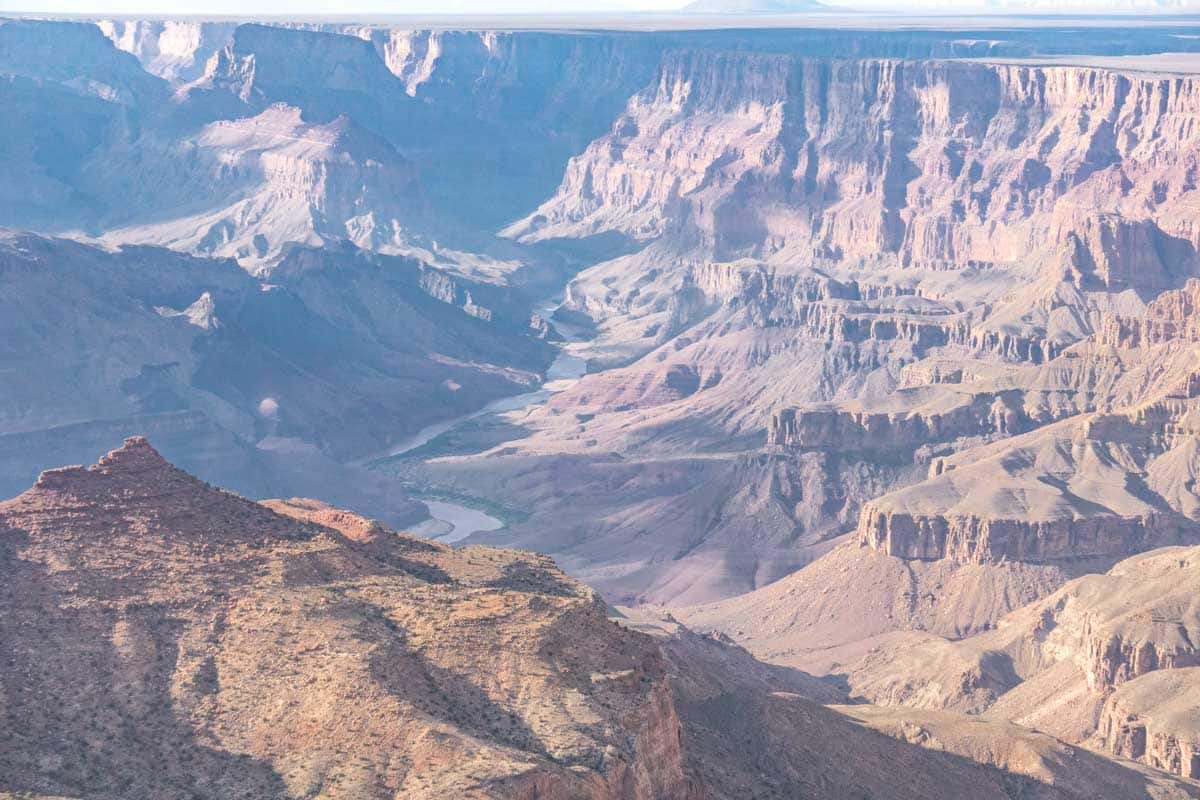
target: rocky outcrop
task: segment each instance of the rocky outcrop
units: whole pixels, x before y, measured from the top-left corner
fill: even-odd
[[[1081,414],[1014,436],[932,461],[928,480],[875,499],[863,507],[856,532],[859,543],[901,558],[954,560],[963,563],[995,563],[1010,559],[1029,561],[1128,555],[1155,547],[1192,543],[1200,533],[1190,495],[1190,454],[1196,433],[1195,400],[1186,396],[1191,385],[1190,366],[1182,381],[1165,380],[1166,394],[1120,412]],[[1175,369],[1166,366],[1166,375],[1174,377]]]
[[[598,595],[565,577],[547,558],[491,549],[458,550],[415,539],[313,501],[276,501],[264,506],[211,487],[166,463],[144,438],[132,438],[93,466],[46,471],[34,487],[0,508],[0,602],[0,641],[10,660],[4,678],[9,745],[0,750],[0,787],[67,796],[117,797],[131,794],[169,798],[252,790],[259,797],[299,794],[318,784],[332,797],[512,797],[673,800],[695,797],[685,776],[679,723],[661,654],[649,638],[611,625]]]
[[[1144,314],[1137,317],[1107,316],[1096,335],[1097,343],[1119,348],[1134,348],[1174,342],[1195,343],[1200,341],[1200,280],[1190,279],[1183,288],[1162,293],[1147,305]]]
[[[1170,614],[1158,609],[1158,614],[1151,612],[1150,625],[1162,627],[1162,635],[1145,639],[1145,630],[1132,626],[1135,635],[1130,636],[1131,631],[1123,629],[1112,632],[1105,636],[1090,636],[1084,656],[1089,687],[1099,690],[1110,690],[1128,681],[1157,670],[1168,670],[1200,666],[1200,654],[1189,636],[1197,627],[1193,614],[1187,619],[1170,619]]]
[[[228,44],[236,27],[235,23],[217,23],[188,20],[146,20],[120,19],[99,21],[95,24],[118,48],[136,57],[147,71],[172,83],[181,83],[198,79],[203,73],[206,64],[213,54]]]
[[[813,407],[786,410],[772,416],[768,439],[769,443],[792,448],[871,450],[902,448],[911,450],[927,445],[970,436],[1010,436],[1023,432],[1032,426],[1016,392],[1004,394],[983,393],[965,397],[963,402],[944,412],[900,411],[891,412]]]
[[[709,301],[736,306],[754,306],[771,318],[781,321],[788,315],[813,303],[828,300],[864,300],[864,290],[854,281],[844,282],[818,270],[791,271],[781,270],[764,263],[747,259],[731,263],[704,263],[694,266],[686,282],[701,291]]]
[[[1189,778],[1200,778],[1200,669],[1191,668],[1151,673],[1123,685],[1107,699],[1103,709],[1097,735],[1110,752],[1120,757],[1142,762],[1159,769]]]
[[[961,563],[996,563],[1007,559],[1031,562],[1063,559],[1129,555],[1151,548],[1193,541],[1196,532],[1194,524],[1170,514],[1148,514],[1142,517],[1121,517],[1117,516],[1037,521],[939,513],[924,515],[880,510],[869,503],[861,510],[856,536],[862,544],[900,558],[929,560],[948,559]]]
[[[1104,574],[1088,574],[1068,582],[1049,595],[1007,615],[990,629],[956,640],[916,633],[900,634],[878,645],[848,671],[852,691],[873,702],[965,711],[1011,720],[1077,743],[1097,736],[1116,752],[1140,759],[1144,752],[1130,752],[1138,743],[1137,706],[1143,706],[1149,719],[1156,704],[1167,709],[1179,698],[1192,693],[1194,667],[1200,664],[1200,624],[1194,592],[1200,577],[1196,547],[1163,548],[1121,561]]]
[[[190,141],[157,148],[154,141],[146,142],[128,157],[138,159],[140,175],[119,161],[98,166],[94,181],[120,184],[154,170],[172,187],[154,197],[154,212],[130,202],[121,226],[105,234],[108,241],[158,244],[189,252],[235,258],[249,270],[265,274],[290,246],[300,244],[312,246],[350,241],[360,248],[392,253],[425,254],[409,229],[420,226],[424,206],[413,166],[383,139],[363,130],[344,115],[327,124],[306,124],[299,108],[278,104],[253,117],[213,122]],[[166,222],[143,222],[161,218],[161,205],[172,203],[172,194],[181,208],[194,208],[208,200],[201,212],[181,215]],[[191,155],[183,164],[178,163],[181,149]]]

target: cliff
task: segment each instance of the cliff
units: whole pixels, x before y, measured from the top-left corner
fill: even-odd
[[[646,258],[599,263],[573,280],[568,303],[612,328],[611,337],[640,353],[631,320],[653,328],[663,307],[654,298],[687,287],[700,265],[756,258],[782,270],[813,265],[841,282],[898,287],[948,306],[906,313],[880,307],[814,303],[792,315],[819,339],[862,343],[903,337],[914,345],[909,360],[946,345],[1015,362],[1045,363],[1093,332],[1112,302],[1107,295],[1131,289],[1146,299],[1181,282],[1196,269],[1197,232],[1187,211],[1193,189],[1186,177],[1195,133],[1187,122],[1199,99],[1195,79],[1086,67],[973,62],[809,59],[786,53],[685,50],[664,55],[657,78],[633,97],[607,133],[569,162],[557,194],[505,231],[522,242],[618,234],[645,245]],[[654,294],[624,278],[631,270],[653,273]]]
[[[1190,777],[1191,766],[1168,741],[1169,734],[1151,748],[1146,729],[1156,718],[1169,728],[1173,709],[1183,709],[1192,693],[1200,652],[1196,649],[1198,619],[1192,593],[1199,577],[1196,547],[1166,548],[1121,561],[1105,574],[1087,575],[1065,583],[1060,589],[1001,618],[993,629],[956,641],[926,634],[903,634],[874,648],[848,671],[852,693],[878,703],[965,711],[1018,722],[1071,742],[1096,741],[1112,752]],[[1056,704],[1053,698],[1070,698],[1068,705]],[[1186,725],[1176,725],[1173,734],[1185,733]]]
[[[910,559],[948,559],[963,563],[993,563],[1007,559],[1034,562],[1057,559],[1126,555],[1157,547],[1193,541],[1197,535],[1194,525],[1170,515],[1148,513],[1144,516],[1104,516],[1078,519],[1028,520],[1017,516],[1001,519],[970,515],[944,514],[918,515],[880,511],[868,502],[860,514],[856,537],[863,544],[896,557]]]
[[[569,164],[559,194],[509,231],[516,237],[580,236],[612,229],[643,240],[675,231],[693,231],[722,258],[734,254],[765,256],[792,248],[842,261],[867,261],[882,252],[905,267],[1021,267],[1030,254],[1074,273],[1073,281],[1104,286],[1164,287],[1178,264],[1159,261],[1165,246],[1195,253],[1197,233],[1182,212],[1190,189],[1181,180],[1193,138],[1186,118],[1198,100],[1195,79],[1144,77],[1086,68],[948,62],[830,61],[760,54],[681,53],[664,59],[657,81],[632,100],[611,131]],[[1118,175],[1133,184],[1121,193],[1110,191]]]
[[[1120,687],[1105,703],[1097,735],[1114,755],[1143,762],[1161,770],[1192,778],[1200,777],[1200,717],[1197,713],[1200,687],[1200,669],[1190,668],[1148,674]]]
[[[167,187],[150,198],[127,204],[105,237],[108,241],[156,244],[204,255],[236,258],[247,270],[266,275],[288,248],[297,245],[317,246],[350,242],[363,249],[422,257],[425,261],[436,261],[411,230],[420,228],[425,210],[414,167],[387,142],[342,116],[326,124],[305,123],[300,109],[278,103],[251,117],[213,122],[189,140],[166,143],[145,140],[123,159],[97,166],[89,179],[111,189],[133,181],[144,181],[151,173]],[[183,214],[161,222],[163,207],[175,205]],[[144,208],[147,199],[154,209]]]
[[[903,449],[914,449],[933,443],[950,441],[961,437],[990,435],[1000,437],[1016,435],[1034,426],[1034,421],[1029,419],[1015,392],[993,394],[982,392],[974,395],[966,395],[960,403],[941,411],[922,412],[920,400],[913,402],[908,410],[888,412],[842,408],[817,407],[784,410],[772,416],[768,437],[769,443],[794,448],[835,448],[865,450],[892,449],[898,453]],[[900,405],[904,398],[900,395],[889,398],[893,405]]]
[[[187,82],[201,77],[206,63],[213,53],[223,48],[231,38],[236,25],[232,23],[210,23],[180,20],[144,20],[122,19],[97,21],[96,25],[117,48],[135,56],[147,71],[173,83]]]
[[[1029,432],[958,452],[933,462],[927,481],[892,492],[863,506],[855,536],[864,545],[903,558],[933,559],[946,558],[963,563],[994,563],[1009,559],[1036,561],[1102,556],[1117,557],[1165,545],[1192,543],[1200,533],[1195,520],[1196,506],[1186,485],[1192,470],[1189,459],[1196,430],[1192,375],[1187,350],[1180,350],[1178,361],[1152,357],[1160,386],[1149,387],[1157,396],[1138,405],[1109,414],[1078,414]],[[1145,387],[1143,372],[1130,370],[1129,379]]]
[[[1200,324],[1197,313],[1197,305],[1200,300],[1200,280],[1190,279],[1183,288],[1164,292],[1147,305],[1144,314],[1135,317],[1107,316],[1096,336],[1099,343],[1117,348],[1130,348],[1145,347],[1177,341],[1192,343],[1200,342]]]

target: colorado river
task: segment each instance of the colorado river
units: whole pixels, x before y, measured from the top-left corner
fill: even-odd
[[[547,371],[546,381],[538,390],[498,399],[472,413],[423,428],[414,435],[390,448],[382,458],[395,457],[419,448],[468,421],[487,415],[518,411],[546,402],[551,396],[570,387],[586,374],[587,360],[573,352],[584,346],[580,333],[572,326],[550,322],[566,341],[559,346],[559,353]],[[418,498],[429,508],[431,519],[409,528],[412,533],[445,542],[457,542],[475,533],[498,530],[504,527],[503,521],[478,509],[441,499],[425,499],[418,494]],[[557,302],[552,300],[537,307],[535,311],[550,321]]]
[[[432,519],[408,528],[410,533],[449,543],[458,541],[474,533],[498,530],[505,525],[502,521],[479,510],[451,502],[428,499],[421,499],[428,508]]]

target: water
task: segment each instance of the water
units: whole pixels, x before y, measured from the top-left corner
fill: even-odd
[[[547,381],[537,390],[498,399],[471,413],[425,427],[411,437],[396,444],[385,453],[372,459],[395,457],[416,449],[468,421],[490,414],[517,411],[545,402],[553,395],[568,388],[586,373],[586,359],[572,354],[565,345],[547,372]]]
[[[424,499],[423,501],[430,511],[431,519],[417,525],[408,528],[410,533],[449,543],[460,541],[474,533],[498,530],[505,526],[502,521],[482,511],[448,501]]]
[[[394,445],[388,451],[366,460],[371,461],[398,456],[416,449],[468,421],[490,414],[517,411],[545,402],[549,397],[570,387],[586,374],[586,359],[573,353],[584,345],[582,330],[565,323],[551,322],[556,331],[567,340],[559,346],[559,353],[547,371],[547,380],[538,390],[497,399],[477,411],[425,427],[412,436]],[[534,311],[549,320],[559,302],[556,298],[537,305]]]
[[[498,399],[475,412],[428,426],[390,448],[383,457],[395,457],[416,449],[469,421],[490,414],[520,411],[545,402],[552,396],[569,388],[586,374],[587,360],[575,352],[584,345],[582,332],[572,326],[560,323],[552,323],[561,336],[568,340],[559,346],[559,353],[547,371],[546,381],[538,390]],[[429,509],[432,519],[409,529],[413,533],[446,542],[457,542],[475,533],[499,530],[505,526],[502,521],[480,510],[444,500],[421,499]],[[551,299],[535,307],[536,312],[549,319],[558,303],[558,299]]]

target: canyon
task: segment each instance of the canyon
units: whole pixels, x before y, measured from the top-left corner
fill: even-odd
[[[13,655],[0,678],[0,713],[19,740],[0,750],[0,797],[330,796],[567,798],[902,797],[1200,797],[1195,594],[1200,543],[1200,188],[1200,28],[1184,16],[1122,26],[1080,20],[809,21],[734,29],[704,4],[660,27],[403,25],[393,22],[0,19],[0,97],[9,116],[0,151],[0,498],[1,637]]]
[[[1170,799],[1200,796],[1200,786],[1129,762],[1100,760],[1079,749],[997,727],[989,738],[1037,756],[986,758],[946,732],[942,753],[860,724],[863,705],[844,713],[826,704],[843,697],[836,687],[798,672],[764,665],[739,648],[690,632],[667,617],[613,614],[595,592],[565,576],[546,556],[479,546],[457,548],[392,531],[378,522],[313,500],[295,498],[257,503],[204,483],[166,462],[146,439],[134,436],[91,466],[46,470],[31,488],[0,506],[0,639],[6,651],[1,714],[8,735],[0,757],[6,797],[247,796],[546,798],[694,798],[816,795],[832,786],[844,796],[937,797],[1082,797],[1099,785],[1122,796]],[[812,738],[816,726],[837,735]]]

